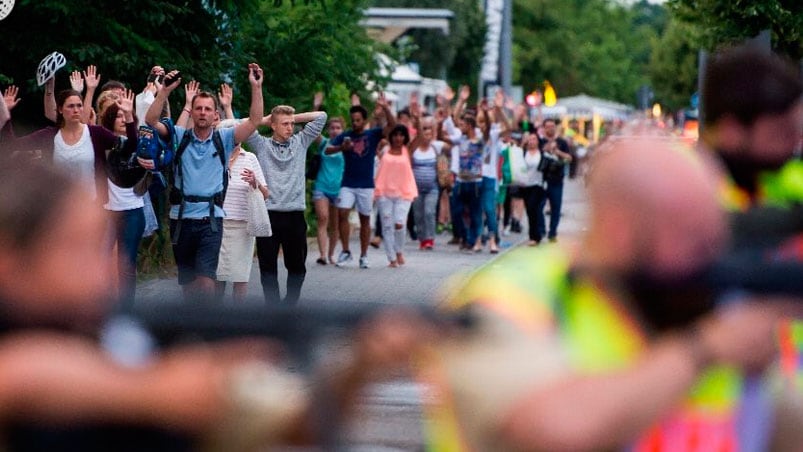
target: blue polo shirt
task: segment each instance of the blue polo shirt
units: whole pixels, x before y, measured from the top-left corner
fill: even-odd
[[[351,188],[374,188],[374,163],[377,145],[382,138],[383,129],[380,127],[368,129],[358,134],[349,129],[332,140],[330,146],[337,146],[341,144],[346,136],[350,137],[352,141],[352,151],[342,151],[345,163],[341,186]]]
[[[183,195],[206,196],[211,196],[223,190],[223,168],[212,139],[212,134],[205,140],[199,140],[192,130],[176,126],[177,142],[180,143],[185,133],[189,132],[193,137],[181,157],[183,181],[176,171],[175,178],[175,187],[183,187]],[[209,203],[201,203],[185,202],[183,218],[188,219],[199,219],[209,216]],[[224,162],[227,162],[235,146],[233,128],[223,128],[218,129],[225,151]],[[170,219],[178,219],[179,205],[171,206]],[[225,213],[219,206],[215,206],[215,217],[224,217]]]

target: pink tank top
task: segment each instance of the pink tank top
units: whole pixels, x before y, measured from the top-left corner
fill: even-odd
[[[408,150],[406,146],[404,146],[400,155],[393,155],[389,151],[385,151],[381,159],[375,182],[375,198],[381,197],[398,198],[405,200],[411,201],[416,198],[418,194]]]

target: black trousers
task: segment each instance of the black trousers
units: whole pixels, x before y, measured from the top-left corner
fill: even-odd
[[[280,248],[283,253],[285,267],[288,273],[287,280],[287,291],[284,299],[286,303],[294,304],[298,301],[306,272],[305,263],[308,251],[306,234],[307,226],[303,211],[292,211],[286,212],[268,210],[273,235],[269,237],[257,237],[257,252],[259,263],[261,284],[266,302],[281,302],[278,280],[278,256]]]

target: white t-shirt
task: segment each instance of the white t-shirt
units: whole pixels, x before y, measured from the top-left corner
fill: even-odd
[[[527,187],[532,186],[543,186],[544,184],[542,172],[537,169],[541,159],[541,155],[540,151],[532,152],[524,152],[524,159],[527,170],[527,175],[522,182],[522,185]]]
[[[482,176],[496,180],[498,177],[498,161],[502,145],[500,140],[501,128],[499,124],[495,123],[491,125],[489,133],[489,139],[486,145],[483,155]]]
[[[81,184],[86,186],[93,199],[97,196],[95,183],[94,150],[88,126],[83,125],[83,132],[78,142],[72,145],[67,145],[63,138],[61,129],[56,135],[54,139],[54,150],[53,159],[55,166],[64,170],[69,174],[73,175]]]
[[[108,203],[104,205],[104,209],[112,211],[120,211],[131,210],[144,207],[144,202],[143,197],[135,194],[133,187],[127,188],[123,188],[116,185],[110,180],[108,180]]]

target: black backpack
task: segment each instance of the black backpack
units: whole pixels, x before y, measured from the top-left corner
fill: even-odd
[[[210,220],[214,219],[215,214],[214,209],[215,205],[222,207],[224,202],[229,180],[229,169],[226,163],[225,150],[218,130],[213,130],[212,136],[212,140],[216,150],[213,156],[218,155],[222,167],[223,189],[211,196],[201,196],[185,194],[183,190],[184,180],[181,162],[181,158],[184,152],[189,145],[192,139],[191,130],[186,130],[179,145],[176,150],[172,163],[172,170],[170,176],[170,184],[169,201],[171,205],[179,205],[178,220],[173,236],[171,238],[173,245],[177,244],[180,233],[184,209],[186,202],[207,202],[209,206],[209,216]],[[211,221],[211,230],[217,232],[218,229],[216,221]],[[175,177],[176,173],[181,179],[181,186],[177,186]]]

